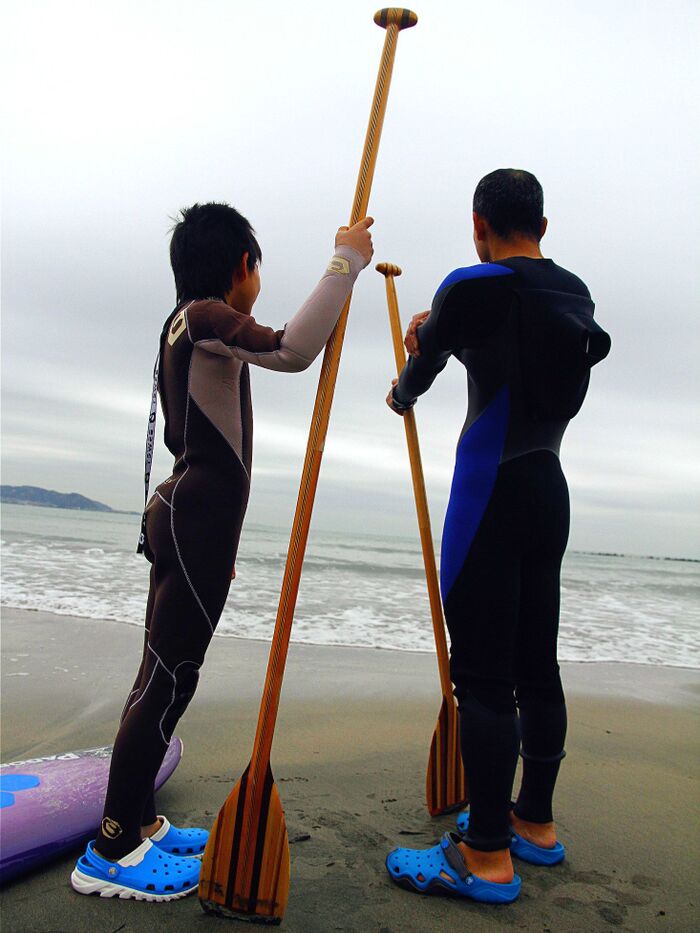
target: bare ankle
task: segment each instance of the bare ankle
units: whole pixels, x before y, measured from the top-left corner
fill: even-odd
[[[141,835],[143,839],[148,838],[154,835],[163,825],[161,820],[158,817],[155,822],[146,826],[141,826]]]
[[[464,856],[467,867],[470,872],[483,880],[499,883],[509,883],[513,881],[514,872],[509,849],[505,849],[489,852],[473,849],[461,841],[459,848]]]
[[[557,842],[556,827],[554,821],[543,823],[539,823],[523,820],[511,812],[511,822],[514,830],[525,840],[543,848],[553,848]]]

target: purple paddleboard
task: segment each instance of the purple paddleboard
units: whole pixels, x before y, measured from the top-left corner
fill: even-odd
[[[100,823],[111,758],[112,745],[0,765],[0,884],[30,869],[95,834]],[[170,777],[181,759],[183,747],[180,739],[175,737],[171,741],[156,779],[156,790]]]

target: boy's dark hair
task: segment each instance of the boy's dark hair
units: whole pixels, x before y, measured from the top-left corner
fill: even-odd
[[[261,250],[249,221],[232,207],[224,203],[212,202],[180,210],[180,217],[173,228],[170,246],[170,260],[175,279],[178,302],[209,297],[223,298],[231,288],[232,277],[244,254],[248,253],[247,267],[250,271],[262,258]]]
[[[532,237],[539,241],[541,237],[541,228],[543,217],[543,190],[537,178],[527,171],[512,169],[499,169],[483,177],[478,184],[474,194],[473,210],[487,221],[496,235],[505,239],[517,233]]]

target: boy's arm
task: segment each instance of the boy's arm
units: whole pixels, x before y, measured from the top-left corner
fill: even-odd
[[[358,275],[366,263],[361,254],[348,246],[339,246],[317,286],[287,325],[281,335],[278,348],[261,352],[240,342],[231,350],[242,360],[265,368],[282,371],[295,372],[307,369],[324,348],[338,320],[341,311]]]
[[[370,229],[375,220],[368,215],[350,227],[342,226],[338,228],[335,239],[335,252],[318,286],[282,332],[258,324],[253,318],[230,307],[223,301],[213,300],[200,303],[182,312],[191,342],[212,353],[237,357],[243,361],[275,370],[292,372],[306,369],[323,348],[332,332],[359,273],[371,260],[373,251]]]

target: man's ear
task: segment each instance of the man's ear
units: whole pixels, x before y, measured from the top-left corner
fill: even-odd
[[[548,221],[546,217],[543,217],[541,226],[540,237],[541,240],[544,236],[546,232],[548,224]]]
[[[476,239],[480,241],[485,241],[487,238],[487,230],[485,221],[475,212],[473,212],[473,222]]]
[[[233,278],[235,284],[246,281],[250,273],[248,266],[249,253],[245,252],[235,270]]]

